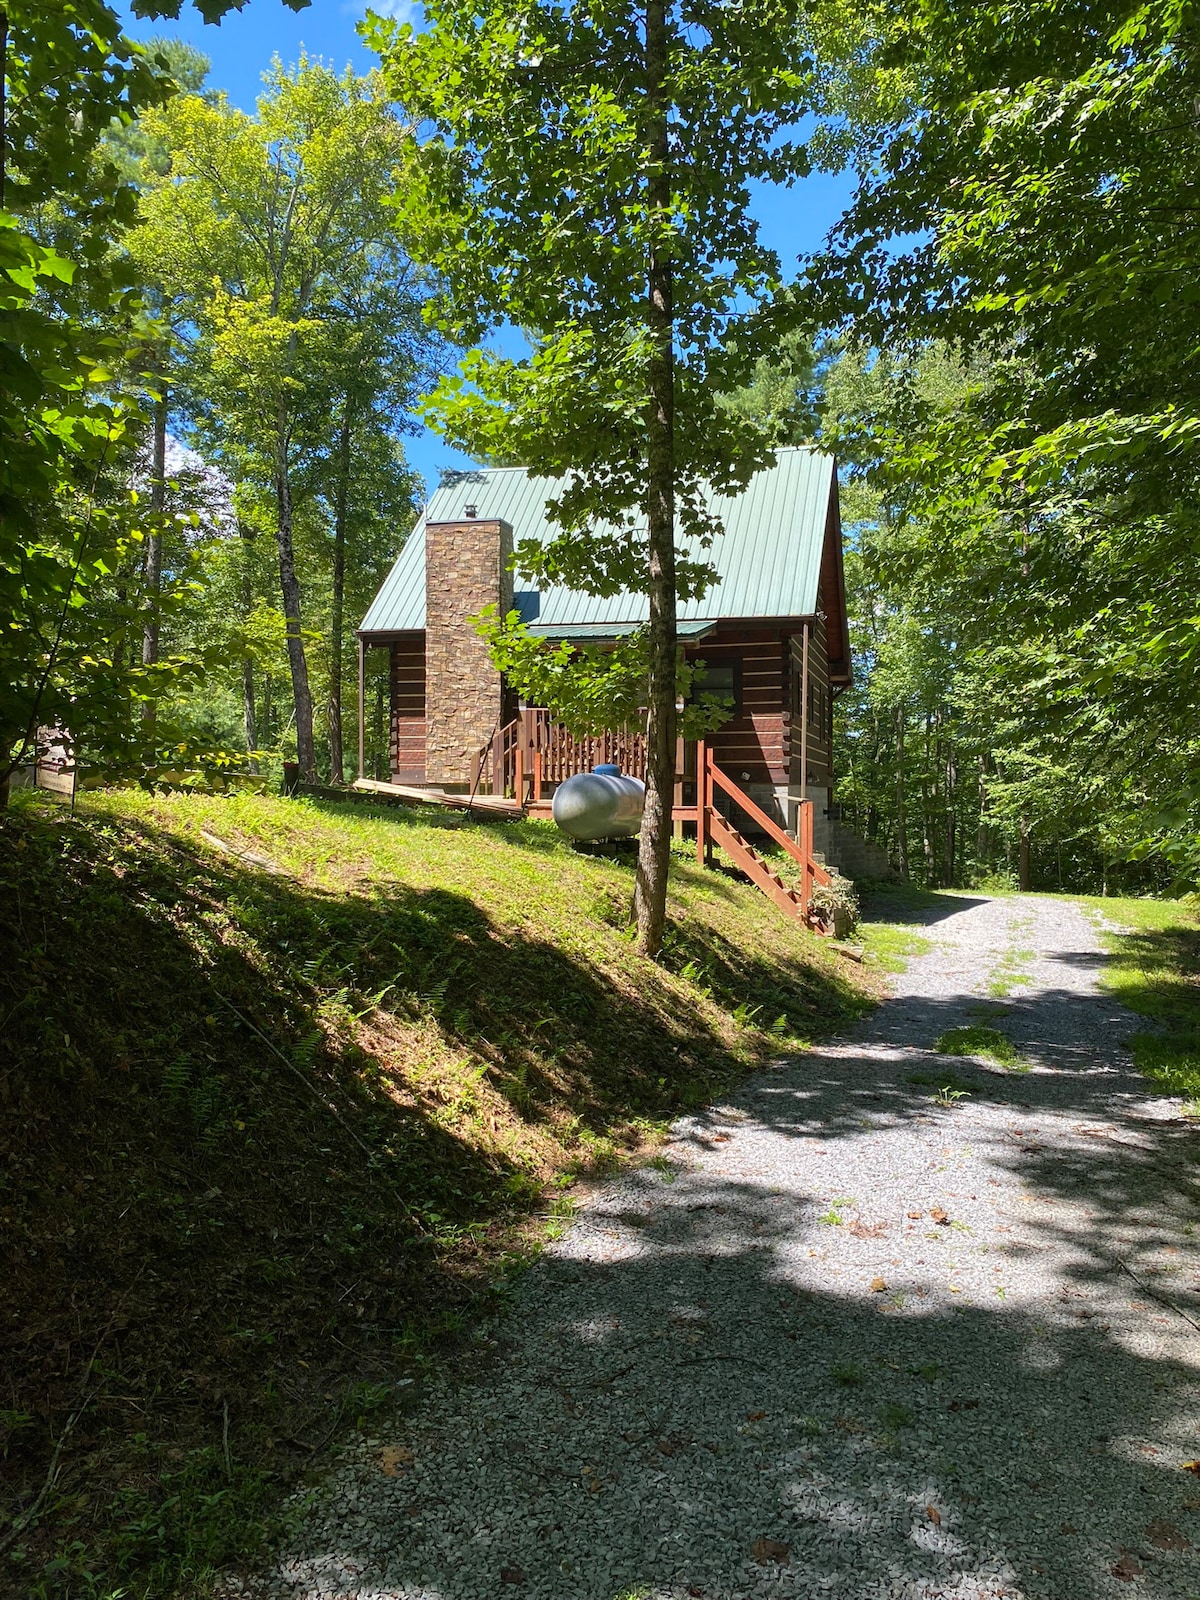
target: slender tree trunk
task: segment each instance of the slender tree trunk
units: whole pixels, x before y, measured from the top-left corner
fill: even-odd
[[[142,662],[146,667],[157,663],[160,655],[160,604],[162,569],[162,544],[160,523],[156,520],[147,541],[145,562],[146,616],[143,632]],[[151,509],[157,520],[166,510],[166,444],[169,402],[165,381],[154,407],[152,449]],[[151,700],[143,704],[143,718],[147,731],[152,731],[156,718],[156,703]]]
[[[897,865],[902,879],[908,879],[907,828],[905,787],[906,783],[905,762],[905,720],[903,707],[897,707],[896,817],[897,845]]]
[[[954,755],[953,744],[947,744],[945,763],[946,828],[945,833],[945,886],[953,886],[955,880],[957,848],[957,768]]]
[[[342,717],[344,596],[345,578],[346,525],[349,498],[350,458],[354,406],[348,393],[345,398],[338,448],[338,474],[335,497],[330,674],[328,713],[328,732],[332,783],[341,784],[345,782]]]
[[[1029,892],[1032,887],[1031,842],[1029,829],[1026,819],[1022,818],[1020,824],[1019,849],[1019,889],[1024,892]]]
[[[258,747],[258,738],[255,695],[254,666],[252,657],[248,651],[243,655],[242,670],[243,718],[245,743],[248,756],[248,768],[253,773],[257,773],[259,769],[254,753]],[[248,622],[253,606],[253,587],[247,531],[243,527],[241,531],[242,547],[241,594],[243,623]]]
[[[288,453],[288,420],[286,404],[280,404],[277,420],[276,466],[277,541],[281,589],[286,625],[286,641],[293,692],[297,741],[297,757],[301,778],[312,781],[316,778],[313,726],[313,708],[303,636],[301,591],[296,571],[293,543],[293,520]]]
[[[243,660],[242,682],[244,735],[248,758],[248,768],[251,773],[257,773],[259,769],[257,760],[253,753],[257,748],[256,712],[253,660],[247,654]]]
[[[649,609],[649,680],[647,786],[636,881],[635,906],[640,953],[654,958],[661,945],[665,920],[676,746],[676,632],[673,282],[666,232],[670,202],[669,137],[665,99],[668,41],[665,0],[649,0],[646,13],[647,191],[652,237],[647,266],[647,320],[651,343],[647,421],[647,494]]]

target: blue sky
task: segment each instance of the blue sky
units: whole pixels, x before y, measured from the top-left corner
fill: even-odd
[[[339,69],[349,64],[359,71],[367,71],[378,59],[359,40],[354,29],[367,10],[366,0],[316,0],[302,12],[292,12],[279,0],[250,0],[242,11],[229,13],[219,25],[206,25],[194,8],[186,5],[178,21],[149,23],[133,18],[127,6],[120,6],[129,34],[137,39],[166,34],[182,37],[211,57],[211,86],[225,90],[235,104],[250,111],[261,88],[261,75],[275,53],[290,64],[303,52],[323,58]],[[765,243],[779,252],[786,269],[800,254],[817,246],[850,200],[850,179],[844,176],[814,175],[788,191],[761,184],[755,193],[755,208]],[[405,441],[409,459],[434,488],[440,469],[465,464],[465,459],[426,429],[420,436]],[[377,0],[373,9],[418,22],[421,9],[410,0]]]

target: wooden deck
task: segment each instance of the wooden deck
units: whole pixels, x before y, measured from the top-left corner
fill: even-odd
[[[362,778],[356,780],[351,787],[355,791],[407,804],[422,804],[503,817],[519,818],[525,814],[522,805],[515,799],[489,794],[476,794],[473,798],[470,794],[450,793],[436,789],[392,783]]]

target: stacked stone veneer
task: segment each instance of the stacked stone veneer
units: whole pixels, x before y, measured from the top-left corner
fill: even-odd
[[[426,523],[426,783],[449,788],[469,787],[473,757],[490,739],[502,715],[502,678],[490,661],[487,646],[470,623],[487,604],[498,605],[502,614],[512,607],[512,574],[509,567],[513,530],[502,520],[466,519],[451,523]]]

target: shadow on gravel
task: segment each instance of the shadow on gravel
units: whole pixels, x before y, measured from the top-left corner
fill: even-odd
[[[867,923],[910,924],[915,927],[931,926],[961,912],[986,903],[987,897],[975,897],[959,892],[954,893],[923,890],[911,884],[896,885],[876,884],[863,894],[860,920]]]
[[[437,1600],[520,1594],[531,1600],[812,1600],[1112,1600],[1116,1594],[1182,1600],[1200,1594],[1200,1486],[1180,1467],[1200,1451],[1196,1408],[1200,1334],[1200,1267],[1190,1242],[1200,1223],[1193,1129],[1153,1113],[1121,1053],[1132,1020],[1110,999],[1065,986],[995,1005],[1003,1029],[1038,1070],[1009,1072],[932,1051],[933,1040],[981,1009],[977,994],[897,998],[872,1019],[870,1043],[847,1043],[757,1081],[743,1116],[718,1107],[690,1122],[694,1150],[727,1149],[726,1175],[683,1167],[633,1176],[587,1211],[560,1251],[522,1281],[501,1343],[482,1347],[461,1388],[436,1389],[393,1437],[414,1455],[393,1480],[378,1448],[363,1448],[307,1526],[273,1593]],[[861,1269],[818,1265],[849,1146],[865,1129],[928,1128],[928,1158],[911,1167],[917,1205],[956,1186],[949,1162],[969,1138],[976,1166],[950,1224],[918,1235],[923,1259],[896,1256],[906,1218],[863,1218]],[[1032,1301],[951,1298],[946,1264],[969,1250],[979,1283],[997,1267],[1035,1286],[1050,1251],[1058,1252]],[[786,1154],[759,1180],[749,1133],[803,1140],[825,1183],[789,1187]],[[938,1104],[943,1085],[965,1098]],[[1003,1190],[1004,1221],[989,1204]]]
[[[884,1309],[872,1295],[814,1293],[803,1286],[807,1239],[796,1223],[806,1197],[773,1197],[756,1185],[698,1180],[686,1199],[649,1174],[621,1197],[626,1209],[591,1214],[572,1243],[576,1259],[547,1259],[519,1293],[520,1345],[492,1347],[452,1400],[453,1427],[396,1433],[415,1458],[391,1479],[386,1454],[368,1449],[339,1483],[334,1534],[310,1540],[280,1574],[283,1593],[435,1599],[517,1593],[539,1600],[836,1595],[844,1597],[1042,1597],[1046,1600],[1098,1600],[1122,1591],[1122,1572],[1141,1577],[1134,1594],[1183,1597],[1200,1587],[1200,1559],[1161,1543],[1200,1537],[1196,1498],[1171,1446],[1192,1449],[1178,1393],[1195,1375],[1180,1363],[1140,1356],[1066,1307],[1036,1319],[979,1306]]]

